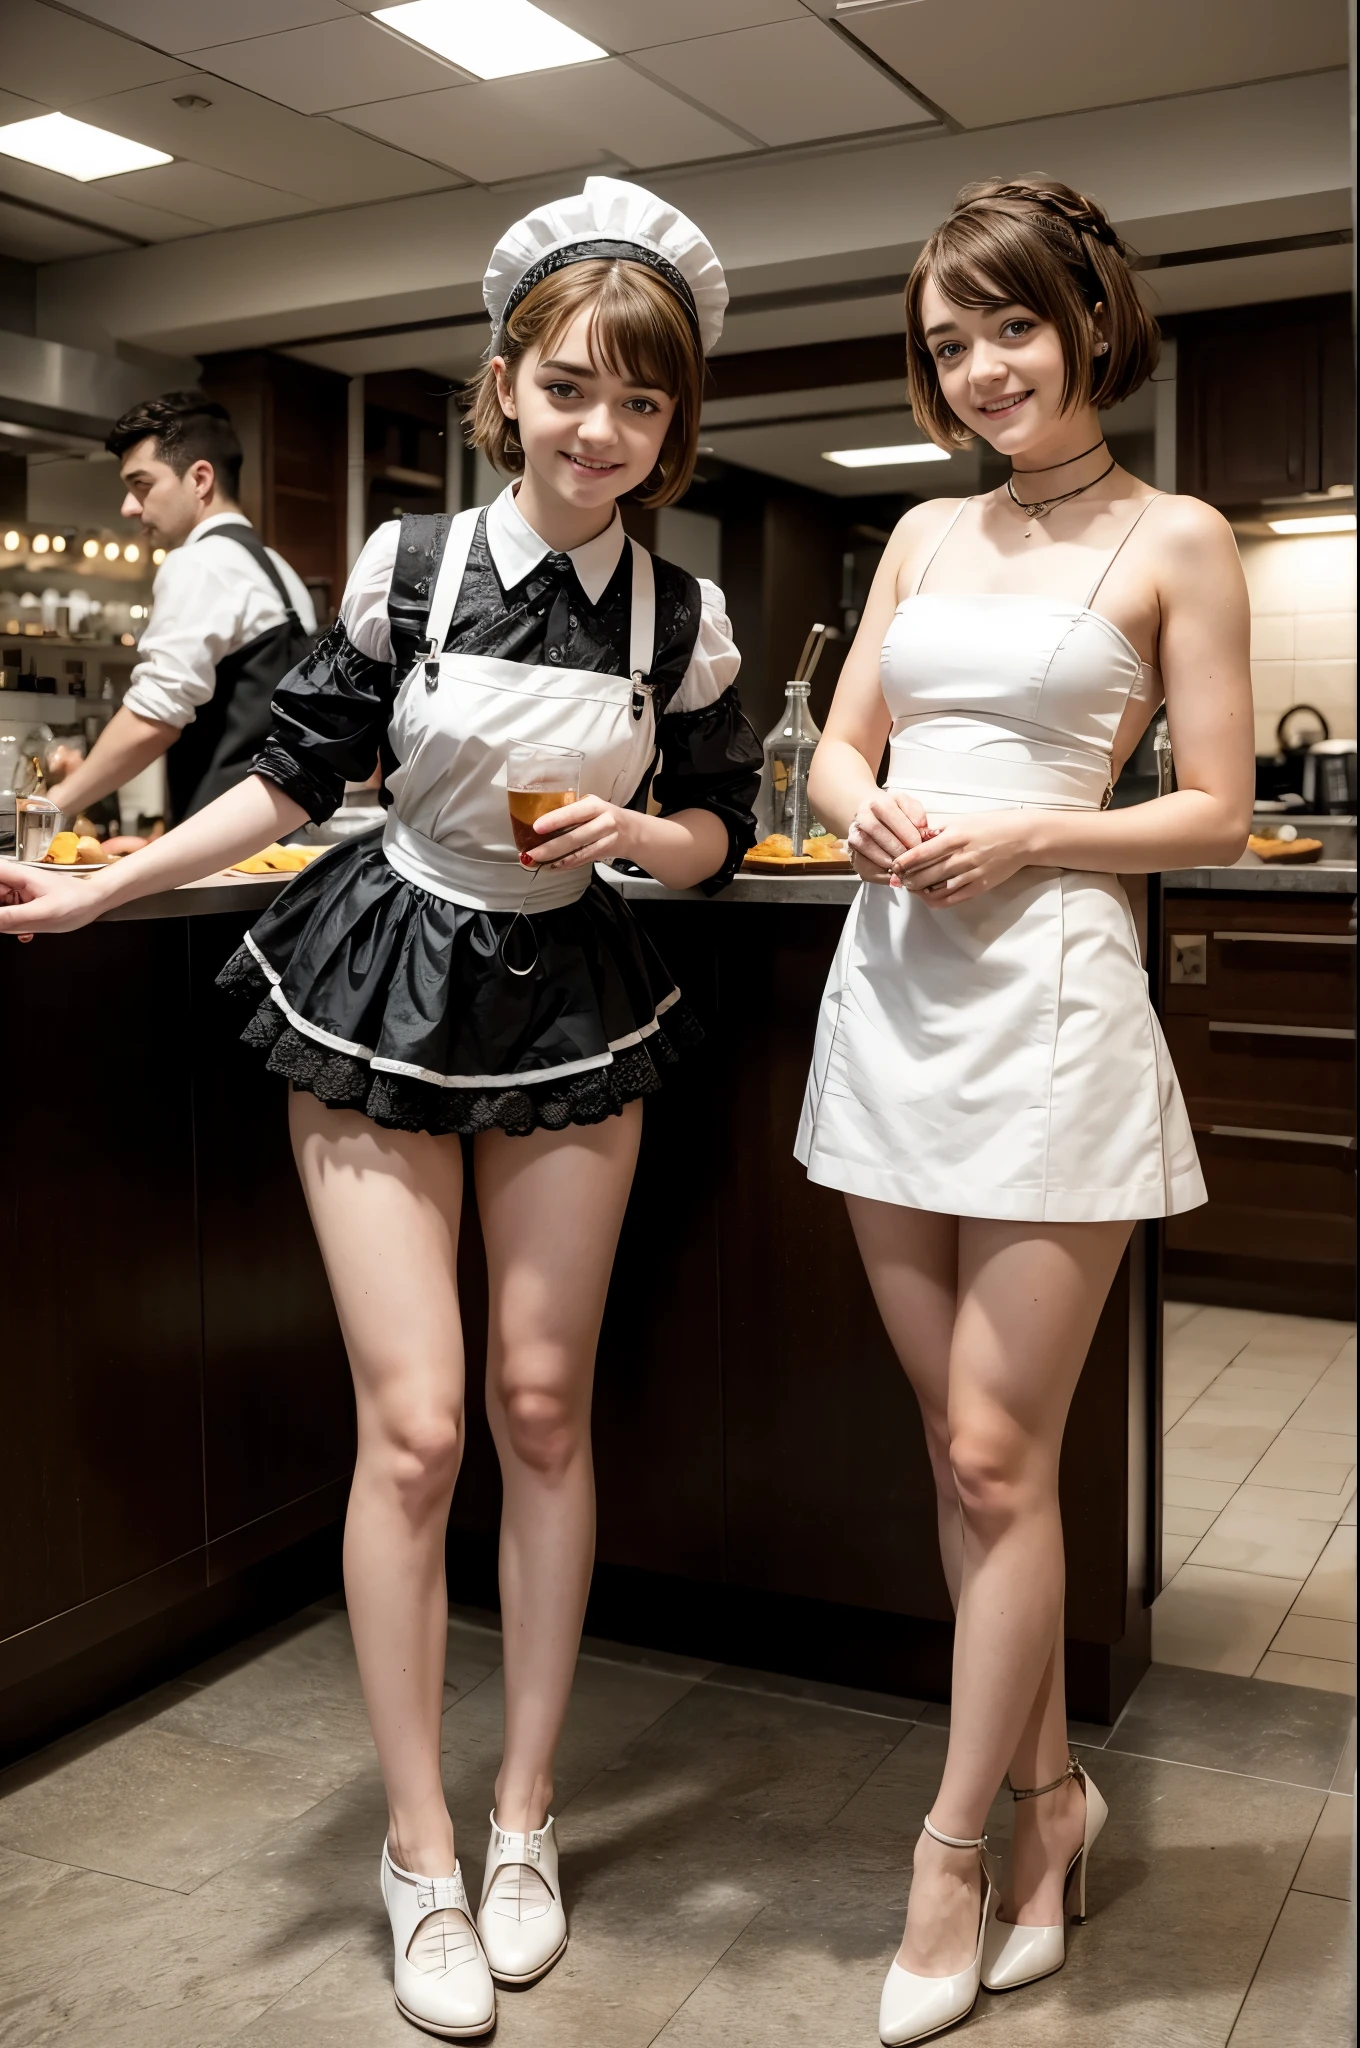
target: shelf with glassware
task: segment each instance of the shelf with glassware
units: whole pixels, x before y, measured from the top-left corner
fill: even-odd
[[[0,530],[0,635],[5,641],[72,642],[81,646],[134,647],[141,626],[150,611],[152,579],[165,550],[149,550],[144,540],[109,530],[42,525],[26,520]]]

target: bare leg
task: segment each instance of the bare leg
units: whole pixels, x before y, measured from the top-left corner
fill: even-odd
[[[952,1602],[957,1609],[962,1576],[963,1525],[950,1454],[949,1365],[957,1303],[957,1219],[850,1196],[846,1204],[884,1326],[919,1400],[936,1489],[941,1559]],[[1016,1807],[1013,1856],[1005,1915],[1033,1924],[1055,1924],[1059,1914],[1049,1910],[1050,1893],[1068,1859],[1058,1852],[1082,1822],[1083,1795],[1073,1785],[1041,1802],[1026,1802]],[[1043,1767],[1057,1754],[1065,1761],[1066,1724],[1061,1613],[1054,1643],[1029,1716],[1008,1769],[1013,1785],[1030,1787],[1049,1782],[1063,1766]]]
[[[950,1454],[948,1410],[949,1364],[957,1305],[958,1219],[849,1195],[846,1206],[885,1331],[919,1401],[936,1490],[941,1560],[952,1604],[957,1608],[962,1573],[963,1531]]]
[[[943,1832],[963,1837],[981,1835],[992,1799],[1019,1744],[1050,1666],[1062,1614],[1064,1572],[1057,1482],[1062,1433],[1070,1401],[1098,1316],[1130,1232],[1126,1223],[1029,1226],[979,1219],[959,1220],[959,1303],[950,1368],[951,1456],[965,1523],[963,1573],[956,1628],[950,1738],[944,1776],[931,1814]],[[900,1959],[905,1969],[947,1975],[965,1966],[977,1936],[975,1861],[923,1837],[916,1847],[913,1885]],[[1035,1767],[1040,1783],[1062,1771],[1067,1751],[1061,1724],[1047,1709],[1040,1725],[1054,1746],[1051,1757],[1036,1746]],[[1053,1921],[1042,1887],[1030,1904]]]
[[[589,1419],[595,1354],[612,1263],[635,1166],[642,1121],[641,1102],[598,1125],[513,1138],[494,1132],[475,1141],[477,1198],[487,1250],[490,1302],[487,1410],[501,1465],[504,1487],[500,1558],[506,1708],[504,1757],[496,1788],[496,1821],[510,1833],[542,1827],[552,1803],[554,1757],[570,1694],[594,1556],[595,1508]]]
[[[356,1112],[329,1110],[308,1093],[291,1094],[290,1118],[295,1156],[333,1292],[354,1376],[358,1426],[358,1455],[346,1522],[344,1560],[347,1601],[363,1687],[389,1803],[389,1849],[395,1863],[426,1876],[452,1874],[455,1839],[442,1788],[440,1749],[448,1612],[444,1564],[445,1529],[462,1447],[464,1362],[456,1285],[456,1249],[462,1185],[461,1151],[457,1140],[387,1131]]]

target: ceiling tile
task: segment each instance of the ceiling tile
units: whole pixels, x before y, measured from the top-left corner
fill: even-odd
[[[38,117],[51,110],[46,104],[0,89],[0,126],[23,120]]]
[[[345,110],[334,117],[370,134],[386,138],[484,184],[556,171],[595,169],[616,159],[594,136],[578,105],[579,72],[569,102],[563,90],[563,72],[484,82]]]
[[[0,156],[0,193],[13,195],[77,218],[82,223],[107,228],[138,241],[157,242],[179,238],[204,224],[193,218],[125,198],[109,190],[110,180],[79,183],[54,172],[15,159]]]
[[[306,117],[208,73],[192,72],[158,85],[88,101],[74,110],[81,117],[183,158],[329,205],[341,205],[400,196],[458,182],[425,162],[355,134],[324,117]],[[184,109],[175,104],[177,97],[192,94],[208,98],[208,107]]]
[[[970,0],[969,7],[921,5],[916,0],[847,17],[853,35],[956,120],[968,127],[1007,123],[1058,113],[1188,93],[1347,63],[1346,0],[1309,0],[1302,6],[1283,5],[1280,0],[1231,0],[1231,6],[1186,6],[1183,0],[1139,0],[1136,36],[1123,9],[1091,6],[1088,0],[1045,0],[1042,35],[1016,35],[1014,0]],[[979,50],[1004,51],[1004,61],[979,62]]]
[[[335,18],[345,18],[349,11],[342,0],[233,0],[225,7],[220,0],[78,0],[75,11],[163,50],[178,53],[206,44],[254,37]]]
[[[194,64],[304,113],[315,113],[432,90],[467,81],[458,71],[360,15],[191,52]]]
[[[169,165],[157,166],[104,181],[105,190],[188,217],[213,227],[229,227],[294,216],[316,209],[319,201],[279,190],[208,167],[179,160]]]
[[[654,45],[678,42],[781,20],[802,18],[805,12],[799,0],[538,0],[545,12],[612,51],[625,52]]]
[[[648,77],[616,60],[582,68],[573,78],[573,120],[582,132],[589,132],[623,162],[638,168],[700,160],[747,151],[752,145],[738,133],[669,92]]]
[[[827,137],[932,121],[934,117],[819,20],[803,18],[645,50],[634,61],[715,112],[772,145],[801,143]]]
[[[127,245],[99,232],[28,210],[0,199],[0,254],[38,264],[114,251]]]
[[[171,76],[177,68],[172,61],[147,48],[35,0],[5,0],[0,12],[0,74],[9,90],[41,101],[48,107],[61,111],[92,95],[134,87]]]

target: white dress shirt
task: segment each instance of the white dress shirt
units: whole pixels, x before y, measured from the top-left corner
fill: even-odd
[[[267,631],[284,623],[285,613],[278,593],[259,564],[235,541],[213,542],[211,536],[228,525],[251,527],[242,513],[215,514],[195,527],[182,545],[167,555],[155,578],[151,616],[143,633],[124,707],[147,719],[182,728],[192,722],[198,708],[213,696],[217,664]],[[305,631],[316,631],[316,618],[311,596],[293,569],[274,550],[268,549]]]
[[[387,607],[401,524],[393,520],[374,530],[351,571],[340,609],[340,621],[351,643],[372,660],[391,663],[393,656]],[[702,613],[693,653],[683,683],[666,708],[673,713],[698,711],[716,702],[736,679],[741,660],[732,638],[722,591],[707,579],[698,579]],[[524,580],[553,550],[530,526],[517,507],[513,484],[492,501],[486,512],[486,543],[501,583],[508,588]],[[588,601],[597,605],[616,569],[627,538],[616,507],[613,523],[599,536],[567,554]]]

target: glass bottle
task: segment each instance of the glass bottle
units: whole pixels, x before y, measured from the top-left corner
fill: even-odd
[[[794,855],[802,855],[808,834],[824,831],[810,809],[807,792],[807,778],[812,756],[821,734],[808,709],[809,683],[792,681],[787,685],[785,705],[780,719],[765,738],[761,796],[763,834],[784,834],[790,839]]]

